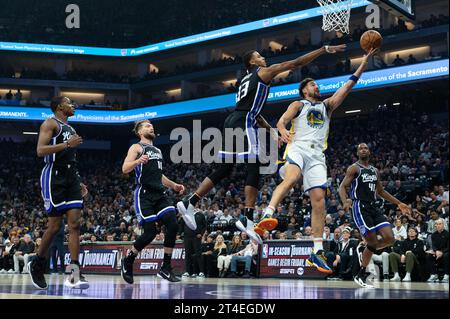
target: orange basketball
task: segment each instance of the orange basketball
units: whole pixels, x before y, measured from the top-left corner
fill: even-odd
[[[367,52],[368,52],[373,48],[380,48],[382,43],[382,39],[383,39],[380,33],[374,30],[369,30],[365,32],[361,35],[360,41],[360,45],[363,50]]]

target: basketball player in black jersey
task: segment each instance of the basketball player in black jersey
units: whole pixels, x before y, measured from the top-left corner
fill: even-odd
[[[158,276],[173,282],[177,282],[181,280],[172,272],[171,263],[172,252],[175,245],[177,231],[178,227],[175,208],[166,197],[165,190],[166,186],[182,194],[185,189],[183,185],[175,183],[162,174],[162,168],[163,160],[161,151],[152,144],[155,137],[153,125],[147,120],[135,122],[134,133],[140,138],[140,142],[131,146],[125,159],[122,168],[123,173],[127,174],[134,170],[136,177],[136,188],[134,194],[134,208],[139,224],[143,225],[144,233],[138,238],[137,238],[127,256],[122,259],[121,276],[128,283],[133,283],[133,263],[138,253],[153,241],[157,233],[156,222],[165,226],[164,253],[163,263],[158,274]],[[188,226],[195,229],[197,224],[184,215],[183,218]]]
[[[234,163],[224,163],[204,180],[194,194],[184,200],[177,203],[178,210],[182,213],[189,216],[193,219],[193,211],[197,202],[204,196],[219,182],[231,174],[236,158],[246,160],[247,174],[245,185],[245,214],[247,218],[247,228],[239,220],[235,225],[242,231],[246,232],[251,238],[262,244],[261,238],[254,231],[253,216],[259,181],[259,165],[258,161],[259,149],[259,144],[257,132],[258,127],[270,130],[270,126],[261,114],[268,97],[271,81],[280,73],[293,70],[309,63],[324,53],[333,53],[345,51],[345,44],[336,46],[325,46],[293,60],[268,66],[265,59],[256,51],[251,51],[242,56],[248,74],[242,78],[236,98],[236,109],[225,120],[223,130],[240,128],[246,134],[242,137],[244,141],[244,150],[237,149],[236,143],[224,143],[223,150],[218,153],[220,157],[233,159]],[[251,164],[249,158],[257,159]],[[229,149],[225,148],[228,144],[233,146]],[[224,134],[225,140],[228,136]]]
[[[381,184],[380,175],[377,169],[369,164],[370,152],[368,145],[364,143],[357,145],[357,155],[359,160],[348,168],[344,179],[339,188],[339,194],[345,211],[347,211],[352,207],[354,221],[358,227],[362,236],[366,239],[367,245],[362,254],[362,258],[360,271],[354,279],[360,286],[374,288],[367,280],[369,274],[365,271],[368,265],[374,252],[389,246],[392,246],[395,241],[391,225],[381,210],[375,204],[378,196],[397,206],[403,212],[408,213],[409,209],[407,205],[401,202],[386,191]],[[350,188],[350,199],[347,195]],[[377,235],[381,236],[380,240]]]
[[[46,289],[47,285],[44,274],[49,247],[60,228],[63,221],[63,215],[66,214],[69,228],[69,247],[71,262],[68,268],[70,274],[64,283],[66,287],[85,289],[90,286],[81,274],[78,260],[80,248],[79,239],[79,221],[83,204],[83,198],[87,193],[87,187],[80,182],[80,176],[77,169],[76,148],[82,143],[82,139],[68,122],[68,118],[74,115],[75,107],[68,97],[56,97],[51,102],[51,106],[54,116],[44,121],[40,128],[37,149],[37,157],[44,157],[45,166],[42,171],[40,181],[42,195],[46,212],[48,216],[48,225],[43,237],[37,254],[28,264],[32,282],[35,287],[41,289]]]

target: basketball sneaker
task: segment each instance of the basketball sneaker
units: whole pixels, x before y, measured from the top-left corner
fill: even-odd
[[[263,235],[265,230],[270,231],[274,230],[278,225],[278,220],[274,218],[273,218],[271,214],[266,213],[261,219],[255,226],[255,231],[261,236]]]
[[[250,239],[257,241],[258,244],[262,244],[263,242],[260,236],[256,233],[254,229],[254,223],[247,219],[247,226],[246,228],[240,220],[239,220],[235,223],[236,227],[242,232],[246,232]]]
[[[29,275],[30,273],[31,280],[34,286],[38,289],[47,289],[48,287],[47,283],[46,282],[44,274],[46,265],[45,264],[45,260],[44,262],[40,261],[38,257],[34,256],[28,263]]]
[[[72,263],[66,267],[66,272],[69,272],[69,276],[65,279],[64,286],[75,289],[85,289],[89,288],[89,284],[85,278],[81,273],[79,265],[74,263]]]
[[[328,274],[332,274],[333,270],[327,265],[323,250],[320,250],[316,253],[312,252],[310,256],[306,261],[309,265],[317,268],[320,272]]]
[[[121,276],[125,282],[130,283],[128,284],[133,284],[134,280],[133,279],[133,268],[134,258],[131,256],[127,256],[122,258],[121,269]]]
[[[164,267],[163,265],[160,269],[159,273],[156,275],[159,277],[167,280],[171,282],[178,282],[182,280],[176,276],[173,272],[171,267]]]
[[[195,230],[197,229],[197,225],[195,220],[194,211],[195,208],[189,201],[190,196],[186,196],[183,200],[178,202],[177,204],[177,208],[186,224],[191,230]]]
[[[360,271],[354,278],[354,282],[364,288],[374,288],[373,284],[369,281],[369,276],[370,278],[371,273],[367,272],[363,271],[365,272]]]

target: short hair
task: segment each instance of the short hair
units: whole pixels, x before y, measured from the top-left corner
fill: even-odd
[[[256,51],[254,50],[250,50],[252,51],[247,51],[243,56],[243,61],[245,66],[247,70],[251,68],[250,60],[252,59],[253,55]]]
[[[134,134],[138,137],[139,137],[139,134],[138,133],[142,125],[147,122],[150,123],[150,121],[148,120],[139,120],[141,121],[136,121],[133,129]]]
[[[300,82],[299,91],[300,97],[304,98],[305,97],[302,91],[306,86],[309,82],[314,81],[315,81],[314,79],[310,78],[306,78],[304,79]]]
[[[55,113],[57,109],[58,106],[61,105],[66,97],[64,96],[57,96],[52,99],[50,104],[52,112]]]

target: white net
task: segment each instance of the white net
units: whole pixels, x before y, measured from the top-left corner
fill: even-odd
[[[348,1],[340,0],[317,0],[321,7],[322,7],[323,21],[322,29],[325,31],[339,31],[343,33],[349,33],[349,23],[352,0],[346,0]]]

